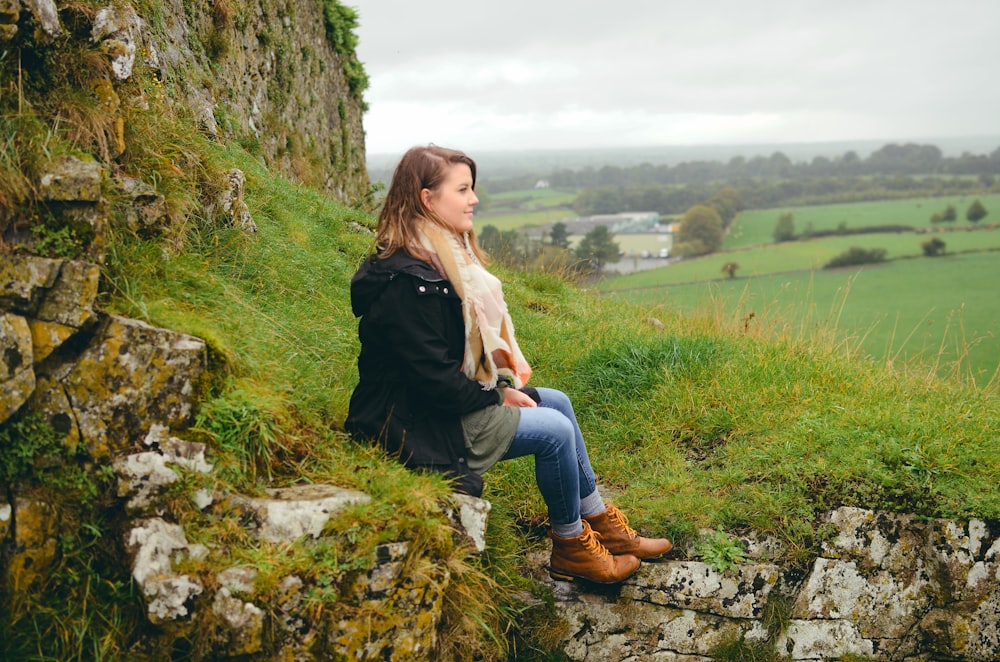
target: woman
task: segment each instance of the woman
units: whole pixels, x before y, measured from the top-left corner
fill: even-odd
[[[665,554],[672,546],[669,540],[639,537],[619,510],[603,502],[571,404],[566,394],[553,389],[524,387],[532,372],[517,343],[499,281],[482,266],[485,259],[475,240],[472,218],[478,199],[475,193],[476,164],[463,152],[432,146],[409,149],[396,168],[377,224],[375,253],[366,260],[351,281],[352,310],[360,319],[359,383],[351,397],[345,428],[356,438],[376,441],[410,468],[439,471],[454,479],[457,489],[479,497],[483,488],[482,474],[499,461],[533,454],[536,480],[548,509],[552,547],[550,575],[560,580],[580,578],[600,583],[618,583],[634,573],[641,560]]]

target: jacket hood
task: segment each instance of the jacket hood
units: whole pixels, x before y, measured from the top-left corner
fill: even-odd
[[[429,282],[437,282],[445,280],[435,269],[428,264],[413,257],[405,250],[398,250],[387,258],[382,258],[377,254],[370,255],[360,267],[352,279],[350,292],[353,313],[358,318],[367,313],[373,304],[381,295],[388,283],[399,275],[404,274]]]

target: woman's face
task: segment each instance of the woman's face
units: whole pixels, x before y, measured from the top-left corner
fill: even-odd
[[[460,163],[451,165],[442,183],[435,190],[421,189],[421,199],[425,207],[439,217],[447,227],[457,233],[469,232],[473,230],[473,211],[479,200],[474,191],[471,170],[468,165]]]

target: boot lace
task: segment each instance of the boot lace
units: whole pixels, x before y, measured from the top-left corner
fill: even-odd
[[[592,529],[588,527],[581,536],[580,540],[585,550],[589,553],[601,558],[609,557],[609,552],[600,541],[600,534]]]
[[[638,537],[638,533],[629,526],[627,516],[613,505],[609,505],[607,508],[607,512],[610,520],[616,527],[624,531],[629,538]]]

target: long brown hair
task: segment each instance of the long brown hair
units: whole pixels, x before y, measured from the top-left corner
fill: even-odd
[[[450,167],[460,164],[467,165],[471,170],[473,190],[476,182],[477,169],[475,162],[463,152],[434,145],[412,147],[405,153],[396,167],[378,218],[376,241],[381,257],[387,257],[402,248],[418,259],[428,261],[428,256],[419,239],[418,226],[420,221],[429,221],[445,228],[444,222],[424,206],[420,194],[422,189],[436,190],[444,182]],[[486,257],[478,245],[474,231],[469,232],[469,242],[475,255],[481,262],[486,263]]]

